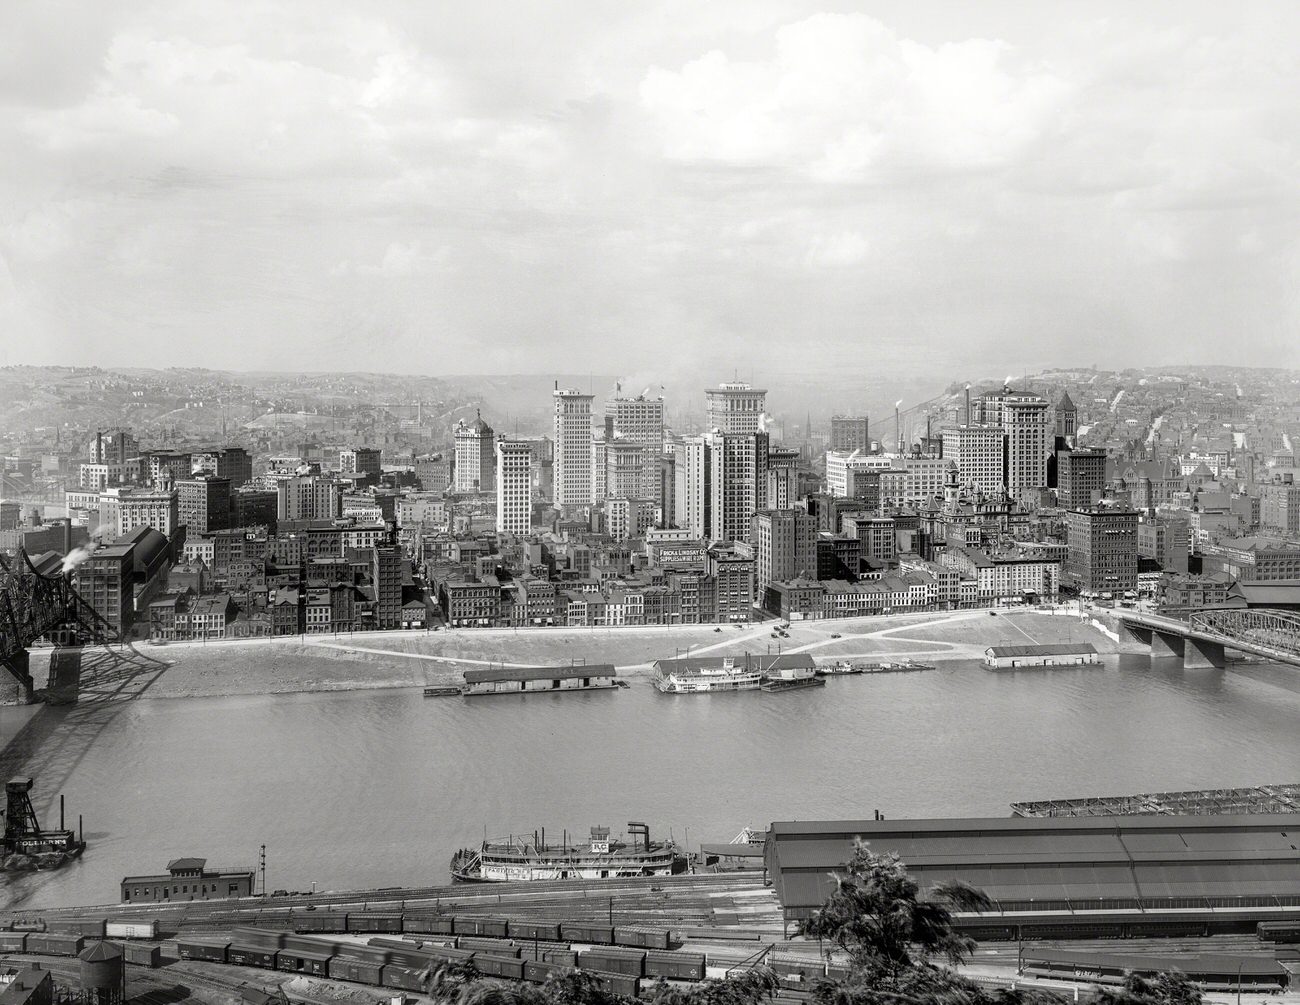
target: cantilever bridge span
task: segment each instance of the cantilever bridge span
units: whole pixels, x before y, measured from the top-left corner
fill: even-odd
[[[1119,621],[1131,636],[1150,647],[1152,657],[1182,657],[1187,668],[1224,667],[1224,650],[1228,649],[1295,666],[1300,667],[1300,614],[1275,609],[1215,608],[1192,613],[1188,621],[1133,611],[1119,612]]]
[[[42,574],[21,549],[16,559],[8,561],[0,554],[0,665],[19,682],[24,700],[31,700],[33,682],[28,666],[28,650],[33,644],[44,641],[57,647],[74,647],[120,641],[119,633],[72,587],[70,576],[64,573]]]

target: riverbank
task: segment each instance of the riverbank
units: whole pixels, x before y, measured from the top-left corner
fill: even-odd
[[[744,653],[809,653],[819,659],[921,659],[926,662],[980,659],[987,645],[1088,641],[1104,654],[1121,651],[1116,643],[1071,612],[1001,611],[995,616],[982,610],[793,623],[786,637],[773,638],[773,623],[731,626],[677,626],[608,628],[467,629],[433,632],[393,632],[136,646],[86,651],[80,691],[102,698],[186,698],[425,687],[460,683],[464,670],[495,665],[519,666],[560,665],[572,662],[613,663],[623,678],[647,677],[655,660],[682,655],[740,656]],[[32,653],[32,671],[39,688],[48,682],[48,653]]]

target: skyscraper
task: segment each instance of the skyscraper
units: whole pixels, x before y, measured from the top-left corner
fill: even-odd
[[[496,532],[523,535],[531,533],[532,447],[527,441],[503,439],[496,443],[496,485],[497,503]]]
[[[560,509],[589,506],[593,503],[593,439],[591,410],[593,395],[570,389],[553,391],[554,407],[554,502]]]
[[[494,489],[495,469],[495,456],[493,446],[494,431],[479,415],[472,423],[466,423],[463,419],[458,422],[454,432],[455,450],[455,464],[454,487],[457,492],[489,492]]]
[[[835,451],[856,452],[869,453],[871,446],[868,416],[832,416],[829,449]]]
[[[754,513],[765,504],[768,437],[766,433],[732,434],[714,431],[704,437],[711,454],[710,462],[708,539],[712,542],[749,541]]]
[[[766,390],[752,388],[747,382],[723,382],[716,388],[706,388],[708,416],[708,430],[715,430],[728,434],[751,434],[759,432],[765,407]]]
[[[640,483],[633,497],[653,500],[658,494],[658,462],[663,449],[664,429],[664,405],[662,397],[652,398],[641,395],[634,398],[614,397],[605,403],[605,416],[613,419],[612,430],[615,438],[642,446]],[[610,489],[610,496],[619,494]]]
[[[1005,455],[1006,433],[1000,426],[961,425],[945,427],[942,431],[942,452],[944,460],[956,465],[962,483],[987,493],[1001,493],[1005,483]]]

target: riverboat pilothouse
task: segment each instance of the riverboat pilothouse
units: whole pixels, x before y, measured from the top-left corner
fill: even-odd
[[[652,841],[646,823],[628,822],[628,840],[612,837],[608,827],[591,827],[589,840],[585,842],[570,841],[566,831],[559,845],[546,843],[545,832],[511,836],[505,839],[485,840],[478,849],[460,849],[451,860],[451,875],[455,882],[498,882],[576,879],[598,879],[673,875],[686,871],[686,858],[672,840]]]

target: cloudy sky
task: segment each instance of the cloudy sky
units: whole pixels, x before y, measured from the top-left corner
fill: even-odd
[[[300,0],[255,3],[4,0],[0,23],[0,361],[471,373],[593,368],[614,373],[824,366],[990,373],[1045,365],[1216,362],[1300,366],[1300,45],[1300,3],[911,1],[845,4],[822,0],[416,2]]]

